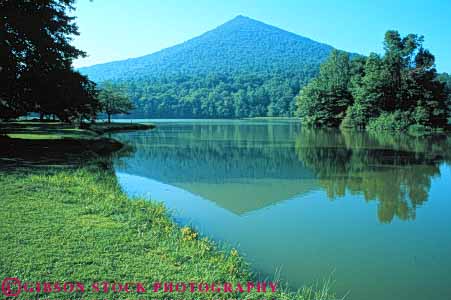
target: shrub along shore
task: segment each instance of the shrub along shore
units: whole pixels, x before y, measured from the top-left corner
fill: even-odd
[[[121,191],[107,156],[123,146],[116,141],[100,137],[88,129],[79,130],[55,126],[42,127],[36,124],[32,134],[27,126],[16,126],[14,130],[3,127],[3,132],[13,136],[1,136],[0,165],[0,183],[2,190],[0,217],[0,278],[17,277],[23,282],[82,282],[86,288],[84,293],[76,292],[47,294],[42,288],[40,292],[23,293],[20,297],[35,298],[120,298],[135,299],[140,298],[221,299],[336,299],[330,294],[328,281],[313,287],[306,287],[296,293],[290,292],[279,282],[276,293],[272,293],[270,287],[265,294],[253,289],[249,292],[200,292],[196,289],[193,293],[188,289],[184,292],[164,293],[162,288],[156,294],[152,290],[152,283],[157,282],[231,283],[235,284],[260,281],[235,249],[227,250],[219,248],[207,238],[201,238],[192,228],[180,227],[174,223],[163,205],[143,199],[130,199]],[[97,282],[123,283],[128,282],[142,282],[146,290],[146,294],[138,294],[133,288],[129,294],[125,292],[115,293],[110,287],[107,293],[97,292],[91,285]],[[103,132],[113,130],[104,128]],[[7,152],[6,148],[16,150]]]

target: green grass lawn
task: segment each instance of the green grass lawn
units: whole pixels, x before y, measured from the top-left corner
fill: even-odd
[[[313,288],[307,287],[296,293],[282,291],[283,287],[280,283],[277,293],[225,294],[192,293],[188,292],[167,294],[150,292],[153,282],[203,282],[212,283],[237,282],[246,283],[257,279],[239,253],[235,250],[220,249],[214,243],[187,227],[182,228],[174,223],[163,205],[141,199],[130,199],[121,191],[108,159],[94,155],[93,140],[60,139],[30,140],[4,138],[0,145],[12,144],[14,149],[31,155],[25,158],[30,162],[40,155],[34,151],[49,151],[53,157],[59,153],[61,160],[48,164],[16,164],[3,167],[0,163],[0,184],[1,188],[0,207],[0,278],[17,277],[24,282],[83,282],[87,288],[84,294],[46,293],[21,294],[22,299],[50,298],[67,299],[82,298],[89,299],[157,299],[165,297],[177,299],[228,299],[232,298],[249,299],[313,299],[320,300],[333,299],[329,292],[329,285],[326,281]],[[94,294],[90,287],[92,282],[144,282],[148,293]],[[14,159],[15,152],[0,152],[0,160]],[[34,146],[39,147],[28,151],[24,148]],[[103,152],[114,151],[114,146]],[[71,148],[72,156],[66,157]],[[15,158],[21,162],[25,157]]]

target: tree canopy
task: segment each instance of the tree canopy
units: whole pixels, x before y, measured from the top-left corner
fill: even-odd
[[[67,121],[77,118],[87,118],[93,115],[97,106],[95,98],[95,84],[79,73],[72,69],[72,61],[86,54],[70,44],[72,35],[79,35],[78,30],[73,17],[67,14],[74,10],[74,0],[54,0],[32,1],[20,0],[14,1],[0,0],[0,46],[2,50],[0,56],[0,79],[2,83],[0,89],[0,118],[12,118],[31,112],[38,112],[42,115],[49,114],[57,115],[61,120]]]
[[[305,124],[314,124],[326,126],[338,126],[343,118],[347,108],[352,102],[352,97],[348,87],[349,87],[352,69],[351,66],[352,63],[348,53],[342,51],[334,50],[326,61],[321,65],[319,75],[303,88],[299,96],[298,114],[303,118]]]
[[[198,75],[194,76],[172,76],[162,79],[149,79],[113,82],[116,88],[127,92],[136,109],[131,112],[131,117],[139,118],[152,116],[152,117],[175,118],[179,117],[192,118],[233,118],[267,116],[293,116],[295,109],[294,99],[300,88],[307,82],[303,74],[284,72],[274,74],[247,73]]]
[[[320,126],[366,127],[374,129],[385,129],[404,130],[410,128],[442,128],[447,126],[449,113],[449,92],[446,88],[444,83],[440,81],[435,66],[435,58],[428,50],[423,48],[423,37],[413,34],[403,37],[396,31],[386,31],[384,42],[385,52],[383,56],[373,53],[366,58],[358,57],[350,59],[348,54],[334,51],[328,59],[321,67],[319,75],[300,91],[297,102],[299,115],[305,124]]]
[[[105,82],[101,87],[98,97],[101,109],[99,110],[107,114],[109,124],[111,121],[111,116],[114,114],[128,114],[130,110],[134,108],[133,104],[125,93],[118,89],[109,82]]]

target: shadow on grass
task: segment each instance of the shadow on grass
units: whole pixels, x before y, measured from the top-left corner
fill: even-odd
[[[74,139],[70,138],[54,139],[17,139],[4,136],[0,136],[0,168],[14,168],[20,166],[40,166],[44,167],[55,166],[69,167],[78,165],[87,161],[106,156],[121,149],[123,145],[117,141],[107,138],[85,139]]]
[[[25,122],[21,121],[19,122],[4,122],[0,123],[0,134],[27,134],[61,136],[63,137],[67,135],[77,135],[78,138],[93,137],[108,132],[127,131],[142,130],[146,130],[155,128],[155,125],[151,124],[129,123],[101,123],[89,124],[85,123],[78,127],[72,124],[69,124],[57,122]]]

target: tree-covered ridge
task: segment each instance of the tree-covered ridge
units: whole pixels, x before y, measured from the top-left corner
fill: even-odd
[[[447,126],[450,111],[449,102],[449,90],[444,82],[448,82],[447,75],[443,74],[440,79],[435,68],[435,58],[428,50],[423,47],[423,37],[413,34],[403,37],[396,31],[386,31],[384,42],[385,55],[372,54],[366,58],[357,56],[351,59],[349,54],[334,50],[326,62],[321,65],[319,75],[301,90],[298,99],[298,113],[305,124],[320,126],[364,128],[379,130],[427,130],[433,128],[443,128]]]
[[[276,70],[306,70],[317,66],[326,59],[332,49],[332,47],[243,16],[238,16],[230,21],[197,37],[180,44],[146,56],[87,67],[79,69],[82,73],[87,75],[96,82],[107,80],[137,80],[164,77],[176,75],[193,75],[213,73],[255,72],[257,71],[266,73]]]
[[[147,56],[99,65],[79,69],[97,82],[111,80],[128,93],[136,108],[131,117],[233,118],[263,116],[293,116],[295,111],[294,99],[301,87],[317,74],[320,63],[324,61],[334,48],[243,16],[238,17],[200,36],[183,43]]]
[[[222,74],[210,74],[206,76],[175,76],[163,79],[140,80],[119,82],[115,85],[128,94],[136,107],[131,117],[159,117],[212,118],[233,118],[267,116],[292,116],[295,111],[295,104],[294,99],[301,86],[307,83],[307,78],[313,77],[316,72],[312,70],[304,72],[284,72],[264,75],[257,73],[237,73],[232,75]]]

